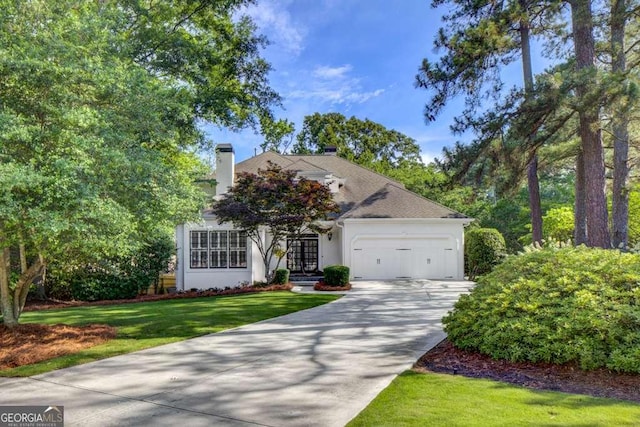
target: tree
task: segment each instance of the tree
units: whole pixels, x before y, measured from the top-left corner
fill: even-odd
[[[0,1],[3,13],[0,19],[0,307],[5,325],[17,325],[30,285],[43,274],[49,262],[66,259],[89,262],[116,255],[133,254],[148,236],[173,229],[174,225],[195,217],[205,198],[192,181],[204,171],[194,152],[205,141],[197,125],[201,119],[231,126],[242,126],[273,100],[264,84],[265,64],[256,54],[257,42],[245,20],[235,25],[230,15],[241,2],[216,3],[123,1],[119,2],[35,1],[26,2]],[[20,263],[13,261],[17,252]]]
[[[581,141],[581,149],[577,162],[577,168],[580,178],[577,183],[584,184],[583,188],[576,189],[576,194],[584,190],[585,211],[587,231],[586,242],[589,246],[607,248],[612,247],[608,227],[608,216],[605,189],[605,175],[604,154],[599,119],[599,99],[592,96],[594,92],[592,88],[597,87],[595,59],[595,42],[593,34],[593,18],[591,8],[591,3],[583,0],[571,0],[572,31],[575,56],[575,65],[579,80],[576,86],[577,108],[579,116],[579,127],[578,131]],[[576,217],[576,228],[583,221],[581,217]],[[576,244],[583,243],[576,240]],[[578,236],[581,241],[583,236]]]
[[[421,164],[420,147],[413,139],[397,131],[387,129],[382,125],[367,119],[363,120],[353,117],[348,119],[340,113],[329,113],[325,114],[315,113],[304,118],[302,128],[297,137],[297,141],[292,150],[295,154],[322,154],[327,147],[333,146],[337,148],[337,155],[364,166],[382,173],[399,167],[403,164]]]
[[[478,121],[475,117],[483,99],[500,96],[503,88],[500,71],[506,65],[521,57],[524,82],[524,96],[512,97],[503,104],[508,110],[516,103],[525,102],[533,96],[533,78],[530,45],[531,32],[539,33],[542,28],[549,26],[548,16],[554,14],[558,7],[557,2],[538,2],[530,0],[499,2],[473,2],[465,0],[433,0],[433,7],[448,5],[450,12],[442,18],[448,27],[441,28],[435,43],[436,48],[445,50],[445,54],[435,63],[425,59],[416,78],[416,86],[432,91],[433,95],[424,110],[427,122],[433,121],[448,101],[460,95],[465,97],[466,108],[461,117],[456,120],[454,131],[462,133],[472,128],[483,140],[474,151],[477,156],[483,155],[485,147],[501,135],[493,133],[488,135],[480,133],[486,131],[487,120]],[[537,147],[531,142],[535,137],[535,130],[528,129],[525,133],[512,135],[522,148],[522,155],[525,159],[533,239],[538,242],[542,237],[542,212],[539,192]],[[494,119],[509,114],[494,107]],[[503,125],[491,125],[499,133],[503,133]]]
[[[637,1],[631,0],[613,0],[611,4],[610,19],[610,36],[609,45],[611,60],[611,74],[615,92],[619,92],[618,100],[611,102],[611,132],[613,139],[612,234],[612,243],[615,248],[626,248],[629,244],[629,174],[630,170],[629,157],[630,136],[629,131],[629,125],[634,104],[637,105],[637,99],[627,63],[627,57],[630,56],[627,50],[627,41],[630,37],[627,22],[633,22],[633,12],[637,13],[639,6]]]
[[[237,176],[233,187],[217,201],[213,203],[212,212],[217,218],[219,223],[231,223],[238,229],[246,231],[247,235],[256,245],[261,255],[265,270],[268,274],[274,255],[277,259],[276,270],[286,253],[281,246],[286,239],[299,239],[301,235],[315,228],[313,223],[328,219],[329,215],[340,210],[333,200],[331,192],[327,186],[316,181],[297,176],[296,171],[286,170],[270,162],[266,169],[259,169],[257,174],[241,173]],[[265,230],[270,235],[268,240],[264,234]],[[324,231],[316,228],[318,232]]]

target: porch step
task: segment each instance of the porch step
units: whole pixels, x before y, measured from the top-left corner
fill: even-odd
[[[292,282],[317,282],[323,279],[323,276],[319,275],[310,276],[302,275],[291,275],[289,279],[291,283]]]

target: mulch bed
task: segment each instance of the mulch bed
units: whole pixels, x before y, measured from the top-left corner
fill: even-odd
[[[30,324],[20,324],[12,328],[0,324],[0,370],[31,364],[76,352],[105,342],[116,337],[116,328],[106,325],[67,326],[62,324],[54,325]]]
[[[195,298],[226,295],[232,295],[273,291],[278,291],[291,290],[294,286],[290,283],[280,285],[273,285],[260,287],[248,286],[232,288],[203,290],[199,291],[188,291],[168,294],[154,295],[140,295],[135,298],[131,299],[105,300],[89,302],[83,301],[62,301],[56,300],[36,301],[28,301],[23,311],[31,311],[60,308],[82,306],[90,306],[113,305],[128,303],[135,303],[173,299],[190,298]]]
[[[0,323],[0,370],[8,369],[30,364],[74,353],[105,342],[116,337],[117,332],[116,328],[106,325],[85,325],[81,326],[32,324],[20,324],[11,329]],[[241,287],[200,291],[192,291],[160,295],[141,295],[133,299],[125,299],[89,302],[48,300],[44,301],[29,301],[25,307],[24,311],[30,311],[83,306],[96,306],[164,300],[171,299],[194,298],[252,293],[271,291],[291,290],[294,286],[290,283],[282,285],[274,285],[259,287]]]
[[[319,291],[346,291],[351,290],[352,287],[350,283],[344,286],[331,286],[326,284],[322,281],[321,281],[314,283],[314,290]]]
[[[414,369],[421,373],[426,371],[462,375],[467,377],[491,379],[536,389],[549,390],[634,401],[640,403],[640,375],[616,373],[605,369],[601,369],[590,371],[583,371],[573,364],[557,365],[542,363],[517,363],[500,360],[494,360],[484,355],[459,349],[453,346],[448,340],[444,340],[431,350],[421,357],[415,365]]]

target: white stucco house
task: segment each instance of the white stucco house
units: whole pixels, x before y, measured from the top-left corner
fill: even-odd
[[[329,186],[341,210],[334,220],[326,223],[327,233],[319,235],[311,232],[300,240],[281,242],[289,250],[285,263],[292,275],[320,271],[326,266],[339,264],[349,266],[352,280],[405,279],[464,279],[464,228],[472,219],[407,190],[403,184],[341,158],[330,152],[320,155],[282,155],[272,152],[266,152],[236,164],[231,144],[221,144],[216,147],[216,195],[222,195],[232,185],[236,172],[256,172],[272,162],[285,169],[294,170],[301,176],[319,181]],[[209,211],[203,210],[201,222],[179,225],[176,231],[178,266],[176,272],[177,290],[219,288],[264,280],[265,272],[258,250],[242,231],[234,229],[231,224],[219,224]]]

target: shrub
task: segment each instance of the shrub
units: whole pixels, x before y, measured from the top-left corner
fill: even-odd
[[[506,249],[505,240],[498,230],[490,228],[478,228],[469,230],[465,234],[465,270],[470,280],[474,280],[478,276],[490,272],[494,266],[500,263],[506,255]]]
[[[553,239],[559,241],[567,241],[573,239],[574,227],[574,212],[573,207],[567,206],[550,209],[543,217],[543,234],[546,239]]]
[[[337,286],[341,287],[347,285],[349,282],[349,278],[350,272],[349,267],[340,265],[335,265],[333,266],[327,266],[324,270],[324,284],[328,286]]]
[[[72,299],[87,301],[93,301],[105,299],[128,299],[136,296],[140,290],[146,290],[150,286],[155,284],[157,289],[159,274],[167,268],[174,251],[174,245],[171,239],[161,235],[153,238],[142,245],[138,251],[127,256],[108,258],[91,262],[80,262],[76,264],[54,264],[48,267],[45,285],[46,294],[50,297],[63,300]]]
[[[480,278],[470,295],[463,295],[443,321],[449,339],[459,348],[481,352],[494,358],[514,361],[547,362],[559,364],[574,362],[584,369],[603,367],[618,371],[640,373],[640,255],[608,250],[580,247],[547,247],[508,258],[492,272]]]
[[[73,299],[84,301],[112,300],[117,299],[128,299],[136,297],[139,291],[138,281],[135,278],[127,277],[121,275],[116,272],[97,269],[87,269],[89,270],[77,271],[70,279],[71,291]]]
[[[288,269],[277,269],[275,272],[274,277],[272,283],[275,284],[285,284],[289,282],[289,278],[290,272]]]

